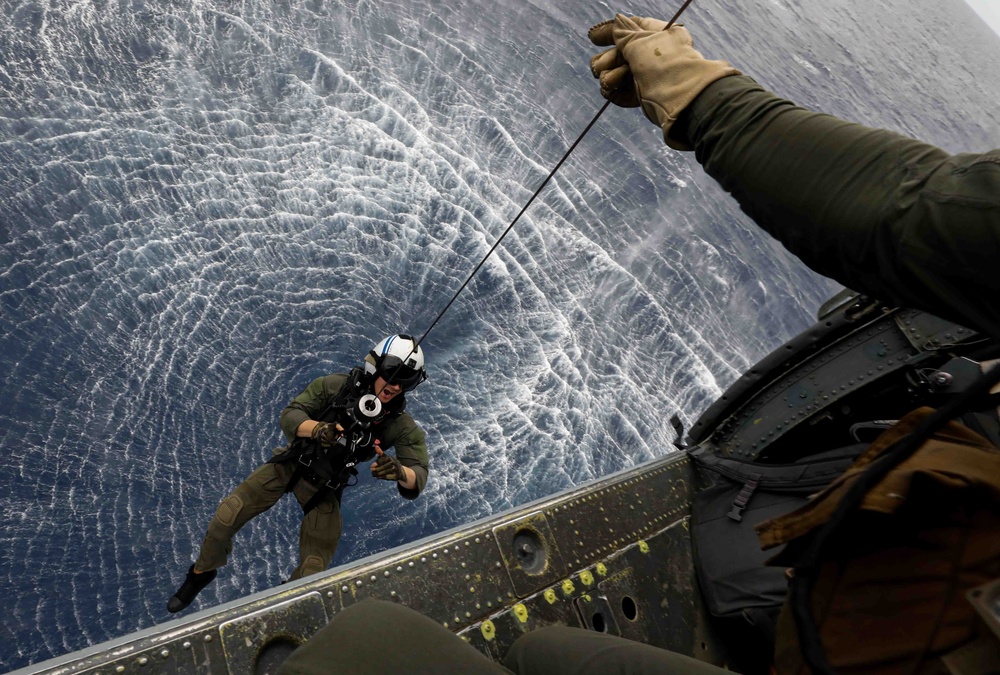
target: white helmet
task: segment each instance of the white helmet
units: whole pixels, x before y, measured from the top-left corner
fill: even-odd
[[[378,343],[369,353],[365,360],[365,372],[380,377],[390,384],[397,384],[405,391],[410,391],[427,378],[424,368],[424,353],[413,337],[403,334],[389,336]]]

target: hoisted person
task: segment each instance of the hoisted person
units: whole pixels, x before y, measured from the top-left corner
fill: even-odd
[[[250,519],[268,510],[286,493],[292,491],[303,510],[299,542],[301,559],[288,581],[324,571],[332,561],[343,528],[340,507],[343,489],[357,481],[357,464],[375,459],[370,467],[373,477],[397,483],[398,494],[406,499],[415,499],[425,487],[428,476],[428,456],[424,431],[405,410],[406,394],[426,379],[423,351],[413,337],[401,334],[386,337],[366,355],[363,367],[315,379],[280,412],[279,424],[289,443],[274,450],[274,457],[253,472],[219,505],[209,524],[196,561],[190,567],[182,584],[168,602],[169,613],[184,610],[217,575],[217,569],[226,564],[234,536]],[[394,447],[395,456],[384,453]]]

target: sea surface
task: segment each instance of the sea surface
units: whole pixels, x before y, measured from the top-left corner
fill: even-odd
[[[168,620],[166,602],[190,564],[217,503],[281,442],[277,413],[314,378],[354,367],[374,343],[395,331],[422,334],[603,104],[588,67],[587,28],[619,11],[668,19],[676,6],[642,1],[621,7],[590,0],[416,0],[408,2],[294,0],[0,0],[0,672],[18,668]],[[345,531],[333,564],[342,564],[671,453],[672,413],[691,423],[742,371],[813,322],[817,306],[839,286],[810,272],[753,224],[687,154],[671,151],[641,112],[610,108],[424,341],[430,379],[410,397],[409,410],[428,433],[432,477],[421,499],[405,503],[391,486],[366,476],[344,495]],[[805,106],[920,138],[956,152],[1000,147],[1000,39],[960,0],[828,0],[823,2],[696,0],[682,18],[707,56],[726,59],[774,91]],[[193,606],[202,609],[277,585],[297,565],[298,507],[288,498],[240,532],[230,563]]]

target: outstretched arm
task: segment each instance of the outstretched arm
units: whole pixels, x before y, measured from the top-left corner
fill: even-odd
[[[666,143],[676,149],[694,149],[705,170],[739,201],[742,209],[811,268],[855,290],[906,306],[920,308],[1000,337],[1000,277],[992,270],[1000,248],[1000,149],[982,154],[951,155],[938,148],[883,129],[874,129],[801,108],[772,94],[722,61],[708,61],[695,49],[688,30],[678,25],[667,30],[660,20],[621,16],[590,29],[590,39],[599,46],[614,46],[591,59],[591,71],[600,78],[602,95],[623,106],[637,105],[663,130]]]
[[[812,269],[858,291],[905,306],[921,309],[1000,336],[999,276],[993,271],[1000,248],[1000,152],[952,155],[936,147],[886,130],[872,128],[806,110],[769,92],[748,77],[729,77],[708,86],[687,110],[679,123],[705,170],[735,197],[744,211]]]

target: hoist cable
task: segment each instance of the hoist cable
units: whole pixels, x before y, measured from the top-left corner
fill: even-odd
[[[535,191],[490,249],[472,271],[463,283],[421,336],[414,344],[413,351],[419,346],[483,265],[499,246],[504,239],[546,185],[601,116],[611,103],[610,98],[603,105]],[[679,10],[674,15],[663,30],[667,30],[672,26],[693,0],[686,0]]]
[[[417,342],[417,346],[434,327],[483,265],[530,206],[541,191],[577,146],[607,108],[612,101],[607,100],[602,107],[554,167],[493,245],[472,271],[460,287],[440,312]]]

